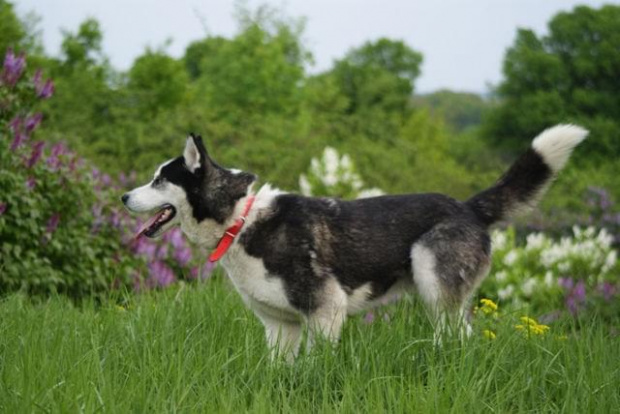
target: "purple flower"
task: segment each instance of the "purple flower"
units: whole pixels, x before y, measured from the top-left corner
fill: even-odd
[[[29,137],[23,130],[23,119],[17,116],[10,121],[9,126],[13,133],[14,137],[13,141],[11,145],[11,151],[14,151],[24,143]]]
[[[575,286],[572,293],[575,297],[575,298],[581,302],[585,301],[586,296],[586,292],[585,283],[583,280],[579,280]]]
[[[207,260],[202,269],[201,274],[200,276],[201,280],[205,280],[209,278],[212,274],[216,266],[216,263],[211,261]]]
[[[42,86],[40,83],[40,85],[36,87],[37,97],[44,99],[50,98],[53,95],[54,91],[54,85],[51,79],[48,79]]]
[[[0,202],[0,216],[4,214],[6,212],[8,204],[5,202]]]
[[[16,57],[12,49],[9,48],[5,56],[4,64],[2,73],[0,77],[0,80],[10,88],[14,87],[17,82],[21,76],[25,68],[25,57],[24,53],[22,53]]]
[[[155,261],[148,264],[149,272],[150,273],[148,282],[151,287],[165,287],[171,284],[175,281],[175,277],[173,272],[164,262],[160,261]]]
[[[569,290],[573,288],[573,279],[571,278],[558,277],[558,283],[560,287],[564,288],[565,290]]]
[[[77,156],[73,156],[70,161],[68,167],[71,172],[74,172],[76,168],[79,161],[79,160]]]
[[[103,174],[101,177],[102,184],[107,187],[108,185],[109,187],[112,182],[111,177],[107,174]]]
[[[21,146],[24,142],[28,140],[29,136],[25,134],[20,131],[19,131],[14,135],[14,139],[11,145],[11,150],[14,151]]]
[[[187,276],[191,279],[196,279],[205,280],[211,277],[213,271],[216,265],[215,263],[208,261],[202,266],[196,266],[190,269],[190,274]]]
[[[186,245],[186,244],[182,234],[182,232],[179,227],[172,229],[163,236],[168,236],[164,240],[171,243],[175,249],[181,249],[187,246]]]
[[[121,227],[122,223],[122,217],[120,213],[116,211],[113,211],[110,215],[109,220],[111,225],[116,228],[118,229]]]
[[[30,190],[32,190],[36,185],[36,180],[34,177],[30,176],[27,180],[26,183],[26,187]]]
[[[375,316],[373,312],[371,311],[369,312],[367,312],[363,319],[363,322],[367,324],[370,324],[374,322],[375,318]]]
[[[142,237],[137,239],[133,247],[135,252],[140,255],[142,255],[150,259],[154,259],[157,246],[153,243]]]
[[[38,113],[28,117],[27,117],[24,124],[25,126],[26,133],[29,134],[37,128],[41,121],[43,117],[43,113]]]
[[[602,295],[605,300],[609,302],[617,293],[617,290],[615,285],[611,283],[607,282],[600,283],[597,287],[598,292]]]
[[[160,259],[164,259],[167,258],[168,254],[168,249],[166,245],[163,244],[159,246],[156,251],[156,258]]]
[[[174,257],[180,266],[184,266],[191,260],[192,256],[192,252],[190,248],[186,246],[185,247],[178,249],[174,249]]]
[[[15,133],[19,130],[21,129],[22,122],[22,118],[18,116],[16,116],[9,122],[9,126],[11,130]]]
[[[39,141],[33,145],[33,149],[29,158],[26,163],[27,168],[32,168],[38,161],[41,157],[42,156],[43,148],[45,144],[43,141]]]
[[[42,71],[41,69],[37,69],[34,74],[33,77],[32,81],[35,86],[35,88],[39,88],[41,86],[42,82]]]
[[[570,286],[569,288],[565,287],[569,292],[565,299],[565,303],[569,311],[575,316],[576,316],[581,307],[585,304],[586,298],[586,289],[584,280],[580,280],[573,286],[573,279],[567,279],[570,280],[570,284],[566,284],[566,286]]]
[[[45,232],[48,234],[52,234],[57,228],[61,217],[59,213],[54,213],[50,218],[47,223]]]
[[[60,160],[59,156],[67,153],[67,147],[62,143],[56,143],[52,148],[50,156],[47,158],[46,162],[50,168],[54,171],[58,170],[62,164],[61,160]]]

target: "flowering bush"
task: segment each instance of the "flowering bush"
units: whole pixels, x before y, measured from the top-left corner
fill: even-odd
[[[479,306],[474,307],[474,313],[476,316],[475,323],[480,329],[483,337],[492,340],[496,339],[500,325],[498,322],[502,316],[506,319],[515,316],[505,316],[500,314],[498,306],[492,299],[484,298],[479,301]],[[522,333],[527,338],[546,335],[551,330],[548,325],[541,324],[535,319],[529,316],[521,316],[519,319],[520,323],[512,325],[512,328]],[[507,334],[507,331],[502,334]]]
[[[364,198],[383,195],[382,191],[376,188],[365,189],[364,184],[351,159],[347,154],[340,156],[334,148],[326,147],[324,151],[321,159],[312,158],[308,175],[302,174],[299,179],[300,190],[303,195],[310,196],[330,196],[348,199],[359,198]]]
[[[524,245],[519,245],[516,241],[514,229],[496,230],[492,233],[493,257],[493,266],[491,275],[486,279],[481,288],[481,294],[488,297],[496,297],[505,304],[515,307],[527,305],[539,312],[547,312],[564,307],[573,315],[586,308],[610,309],[616,306],[619,282],[620,267],[617,258],[617,251],[612,248],[613,238],[606,229],[596,230],[593,226],[585,229],[575,226],[572,237],[565,237],[555,241],[542,233],[531,233],[527,237]]]
[[[140,223],[127,215],[118,202],[119,188],[109,176],[92,167],[61,143],[53,144],[33,139],[43,119],[43,115],[34,111],[39,100],[50,98],[54,90],[53,81],[43,81],[42,72],[38,70],[29,80],[25,75],[26,64],[24,55],[17,56],[9,49],[0,76],[0,190],[0,241],[0,293],[19,290],[32,294],[43,294],[51,292],[65,293],[75,298],[102,292],[125,285],[139,288],[165,286],[175,281],[192,259],[192,252],[177,229],[171,231],[158,243],[146,239],[134,240],[132,234]],[[131,180],[121,174],[120,183],[129,186]],[[186,278],[196,277],[197,272],[186,272]]]

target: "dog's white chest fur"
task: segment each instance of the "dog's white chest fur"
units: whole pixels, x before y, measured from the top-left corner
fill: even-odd
[[[262,261],[247,254],[241,246],[234,244],[227,253],[221,262],[229,277],[247,305],[256,313],[288,320],[300,320],[299,312],[291,306],[287,298],[284,286],[281,278],[270,276]]]

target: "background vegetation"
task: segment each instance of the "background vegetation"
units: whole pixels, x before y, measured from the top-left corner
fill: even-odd
[[[44,52],[33,16],[17,17],[11,2],[0,0],[0,54],[5,57],[0,81],[0,410],[13,412],[22,407],[67,411],[105,409],[111,411],[234,410],[269,411],[276,404],[284,410],[356,411],[361,396],[367,411],[472,411],[481,407],[501,412],[526,411],[610,412],[618,403],[620,376],[616,355],[620,328],[620,266],[616,257],[620,238],[620,213],[618,209],[620,162],[620,6],[578,7],[554,16],[544,37],[522,28],[504,58],[504,80],[487,96],[449,91],[420,95],[414,90],[424,56],[400,40],[383,38],[354,47],[322,74],[307,73],[312,56],[302,40],[303,20],[286,16],[273,8],[237,9],[238,31],[231,37],[212,35],[188,45],[182,58],[169,57],[165,45],[145,50],[125,73],[112,68],[102,47],[103,31],[94,18],[64,33],[61,55],[52,56]],[[246,169],[287,190],[348,198],[394,193],[437,191],[463,199],[490,185],[540,130],[559,122],[579,123],[592,131],[535,213],[494,234],[495,259],[492,273],[481,289],[481,295],[499,302],[473,302],[476,335],[465,348],[452,341],[441,352],[426,341],[432,331],[417,304],[410,301],[361,316],[348,325],[339,352],[323,346],[293,368],[268,364],[260,328],[224,280],[212,280],[205,288],[196,284],[206,252],[192,250],[177,228],[156,242],[131,237],[140,221],[125,214],[117,199],[124,190],[148,178],[157,164],[180,153],[188,131],[203,134],[213,157],[223,165]]]

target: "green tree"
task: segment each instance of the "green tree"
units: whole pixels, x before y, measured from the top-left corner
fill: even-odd
[[[189,77],[192,81],[201,77],[203,73],[203,66],[206,60],[217,54],[230,40],[220,36],[213,36],[197,41],[191,43],[186,49],[184,59],[186,71]]]
[[[300,38],[304,22],[294,20],[290,21],[279,17],[270,8],[262,7],[255,12],[239,11],[240,32],[232,39],[226,40],[219,38],[210,39],[191,45],[186,54],[185,61],[191,77],[199,76],[199,92],[213,115],[233,123],[247,122],[249,117],[276,113],[286,116],[295,115],[299,109],[302,97],[302,84],[304,77],[304,65],[310,57],[302,46]]]
[[[110,126],[116,124],[116,114],[126,112],[126,103],[120,98],[125,92],[116,87],[120,84],[115,73],[110,66],[102,48],[103,33],[98,22],[93,19],[86,19],[75,32],[64,31],[60,58],[48,60],[45,72],[50,74],[54,79],[56,90],[54,102],[47,103],[45,109],[48,120],[48,133],[51,140],[67,140],[85,156],[90,157],[99,152],[98,146],[103,139],[109,147],[111,140],[115,146],[116,137],[110,133]],[[116,111],[121,104],[125,106],[124,111]]]
[[[183,63],[170,57],[159,51],[147,50],[145,54],[137,58],[129,72],[128,86],[130,91],[137,96],[139,109],[149,115],[155,115],[159,109],[171,109],[177,106],[186,95],[186,90],[188,82],[188,77],[183,67]]]
[[[582,124],[591,130],[596,139],[590,140],[578,154],[597,158],[616,159],[620,152],[620,57],[618,46],[620,42],[620,6],[608,5],[597,9],[579,5],[573,11],[559,13],[549,22],[549,34],[540,38],[532,30],[519,29],[515,43],[506,53],[503,68],[505,78],[496,91],[499,103],[486,119],[484,133],[487,138],[501,147],[513,150],[526,146],[530,139],[543,129],[559,122],[572,122]]]
[[[5,53],[8,48],[18,48],[26,35],[25,31],[20,21],[15,13],[13,4],[4,0],[0,0],[0,25],[2,36],[0,36],[0,52],[2,57],[4,57]]]
[[[348,113],[356,113],[379,110],[384,112],[406,113],[414,88],[414,82],[420,73],[420,65],[422,61],[422,55],[412,49],[403,42],[383,38],[373,42],[368,42],[358,48],[351,50],[343,59],[336,62],[332,72],[342,91],[349,101]]]
[[[481,123],[483,114],[488,109],[489,103],[482,96],[472,93],[463,93],[446,90],[442,90],[428,94],[415,96],[412,101],[414,108],[425,108],[444,119],[449,126],[456,132],[462,132],[468,128],[477,126]]]

